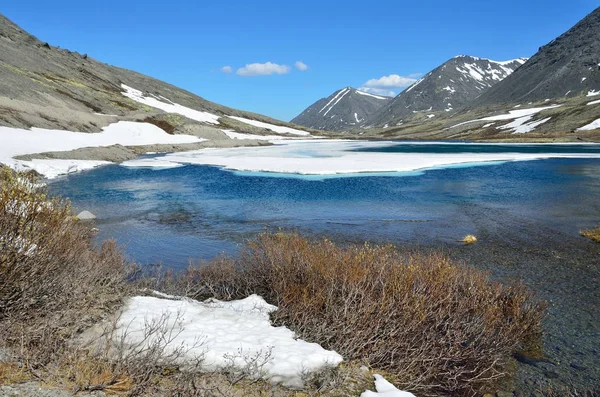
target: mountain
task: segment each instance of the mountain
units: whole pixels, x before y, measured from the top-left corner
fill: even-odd
[[[370,126],[399,125],[406,118],[415,114],[440,111],[450,112],[465,105],[508,76],[527,61],[523,58],[502,62],[494,61],[487,59],[461,55],[449,60],[420,79],[397,96],[363,123],[364,126]]]
[[[468,107],[474,107],[508,103],[517,104],[563,98],[568,98],[600,90],[600,8],[597,8],[572,28],[548,44],[540,48],[538,52],[513,74],[499,84],[486,92]]]
[[[104,64],[86,55],[60,48],[39,40],[0,14],[0,126],[26,128],[35,127],[86,132],[98,132],[109,124],[119,121],[145,121],[156,125],[171,134],[185,133],[208,138],[229,139],[221,129],[234,130],[239,132],[267,135],[276,130],[292,134],[289,124],[260,115],[230,108],[211,102],[192,93],[153,78],[128,70]]]
[[[327,98],[322,98],[310,106],[290,122],[314,129],[334,131],[343,131],[355,128],[367,119],[372,114],[389,103],[392,98],[370,94],[350,87],[347,87],[335,92]]]

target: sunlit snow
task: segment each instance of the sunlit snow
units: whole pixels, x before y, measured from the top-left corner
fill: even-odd
[[[144,96],[143,92],[134,88],[128,86],[122,83],[121,87],[125,90],[122,94],[130,99],[148,106],[160,109],[168,113],[173,113],[182,115],[196,121],[214,124],[218,124],[219,116],[213,114],[208,112],[200,111],[183,106],[173,102],[161,96],[157,97]]]
[[[28,130],[6,127],[0,127],[0,162],[16,169],[33,169],[50,179],[60,175],[91,168],[108,163],[104,161],[80,160],[73,160],[35,159],[31,161],[15,160],[14,156],[47,152],[68,151],[88,147],[98,147],[115,145],[132,146],[156,144],[178,144],[200,142],[204,140],[190,135],[171,135],[154,125],[147,123],[122,121],[105,126],[102,132],[96,133],[87,133],[35,128]]]
[[[325,367],[335,367],[342,361],[342,357],[335,352],[323,349],[320,345],[297,339],[292,331],[285,327],[275,327],[270,324],[269,313],[275,311],[276,307],[265,302],[260,296],[252,295],[242,300],[226,302],[215,300],[201,302],[189,299],[164,299],[153,297],[133,297],[128,300],[118,321],[118,326],[125,338],[126,346],[157,342],[161,336],[157,333],[144,340],[145,331],[148,324],[163,323],[165,329],[169,331],[170,339],[164,350],[166,355],[179,348],[183,348],[183,354],[178,363],[183,366],[190,365],[198,358],[202,358],[201,369],[208,371],[215,371],[230,366],[239,370],[247,370],[252,368],[245,368],[253,357],[258,357],[258,364],[264,364],[258,373],[249,374],[291,387],[301,387],[303,374],[321,370]]]

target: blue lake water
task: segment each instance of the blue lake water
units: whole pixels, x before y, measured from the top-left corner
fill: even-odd
[[[287,177],[281,174],[231,172],[214,167],[193,165],[163,170],[109,166],[63,178],[50,184],[52,192],[69,197],[76,208],[90,210],[97,215],[101,238],[117,238],[131,258],[142,263],[160,263],[177,268],[186,267],[190,258],[209,259],[223,251],[234,252],[238,244],[255,233],[268,229],[291,229],[313,234],[332,235],[345,240],[426,243],[437,242],[454,243],[468,233],[479,234],[483,225],[493,239],[493,229],[509,219],[514,219],[516,229],[532,223],[566,233],[577,233],[580,229],[600,223],[600,159],[554,159],[459,167],[402,174],[380,174],[357,177]]]
[[[529,378],[535,378],[538,386],[551,382],[583,388],[597,387],[600,383],[600,288],[600,246],[580,236],[579,230],[600,225],[600,159],[566,159],[562,158],[453,167],[401,174],[369,174],[350,177],[313,177],[229,171],[210,166],[190,165],[169,169],[128,168],[115,165],[67,176],[50,183],[50,192],[69,197],[76,209],[89,210],[98,216],[99,239],[115,238],[133,260],[146,264],[160,263],[179,270],[191,260],[210,259],[222,252],[235,253],[245,240],[264,230],[296,230],[312,236],[326,236],[340,242],[387,242],[410,247],[443,249],[459,260],[491,272],[492,276],[504,280],[522,280],[550,303],[544,349],[550,360],[520,368],[519,383],[526,386]],[[421,150],[425,152],[456,150],[461,146],[428,144],[417,147],[406,145],[376,149],[382,151]],[[600,145],[552,145],[552,151],[599,153]],[[470,247],[457,242],[467,234],[475,234],[480,242]],[[519,151],[548,150],[536,145],[519,145]],[[492,150],[490,145],[471,145],[479,150]]]

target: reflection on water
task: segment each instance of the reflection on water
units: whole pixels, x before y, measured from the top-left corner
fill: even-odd
[[[484,229],[493,238],[508,238],[504,235],[494,236],[494,230],[507,222],[514,222],[515,231],[526,225],[551,228],[561,233],[575,233],[600,221],[600,161],[588,159],[558,159],[527,162],[518,162],[482,167],[452,168],[399,177],[381,175],[357,178],[335,178],[320,180],[268,177],[263,174],[233,173],[207,166],[189,166],[165,170],[133,169],[111,166],[67,177],[51,184],[52,191],[69,197],[77,208],[90,210],[98,216],[100,238],[115,238],[127,247],[128,255],[143,263],[159,262],[178,268],[186,266],[189,258],[210,258],[222,251],[236,251],[236,245],[248,237],[267,228],[296,229],[308,233],[332,235],[345,240],[360,241],[364,240],[419,243],[454,242],[464,235]]]
[[[156,170],[111,166],[69,176],[51,183],[51,192],[69,197],[76,208],[90,210],[98,216],[99,239],[114,238],[126,247],[127,254],[141,263],[161,263],[180,270],[191,259],[209,259],[222,252],[235,253],[244,240],[266,229],[291,229],[314,235],[326,235],[336,240],[387,242],[411,246],[442,247],[459,259],[481,268],[490,270],[493,276],[503,279],[522,279],[542,297],[550,302],[545,349],[550,361],[521,368],[522,378],[533,376],[585,388],[600,384],[600,367],[596,364],[600,353],[600,249],[579,235],[579,230],[600,225],[600,159],[554,159],[500,164],[483,167],[451,168],[397,176],[384,175],[323,179],[270,177],[264,174],[236,173],[205,166],[186,166],[174,169]],[[466,248],[457,242],[467,234],[475,234],[480,242]]]

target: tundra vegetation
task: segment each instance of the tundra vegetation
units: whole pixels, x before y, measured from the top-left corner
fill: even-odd
[[[76,342],[80,334],[93,325],[114,317],[126,298],[153,290],[200,300],[211,298],[223,300],[240,299],[254,293],[280,308],[270,316],[273,323],[291,328],[301,338],[339,352],[347,362],[324,374],[306,374],[304,394],[329,396],[356,395],[372,386],[371,372],[358,369],[363,366],[386,376],[393,383],[420,396],[475,395],[497,390],[498,382],[511,375],[514,354],[539,355],[545,305],[521,284],[504,285],[490,279],[486,273],[452,261],[442,253],[406,251],[390,245],[339,245],[327,240],[310,240],[295,233],[265,233],[249,241],[237,257],[220,256],[209,262],[196,264],[181,272],[147,272],[125,260],[121,249],[111,240],[95,246],[90,226],[74,218],[68,200],[49,197],[35,175],[0,168],[0,335],[0,347],[12,352],[14,358],[0,363],[0,384],[32,380],[76,391],[102,390],[121,395],[233,396],[238,395],[296,395],[294,391],[252,378],[251,373],[260,363],[247,356],[248,369],[207,374],[192,370],[201,367],[201,359],[185,371],[173,363],[184,351],[165,351],[171,332],[159,321],[148,325],[147,335],[164,334],[157,342],[126,349],[108,324],[101,349],[91,349]]]

